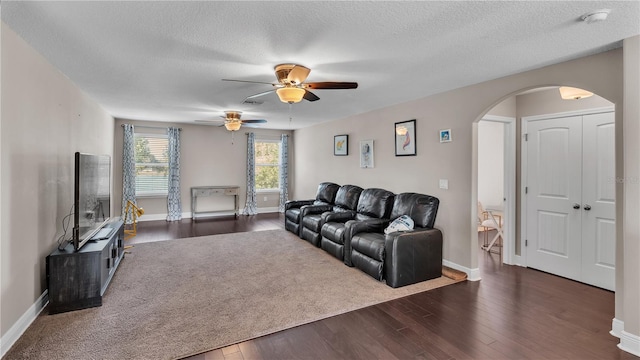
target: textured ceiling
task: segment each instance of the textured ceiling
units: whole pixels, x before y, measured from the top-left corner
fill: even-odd
[[[210,2],[24,2],[2,1],[2,20],[115,117],[142,120],[192,122],[197,119],[219,119],[224,110],[241,110],[244,118],[263,118],[269,121],[265,128],[300,128],[319,122],[334,120],[472,84],[619,47],[623,39],[640,33],[640,1],[619,1],[413,2],[256,2],[234,1]],[[271,89],[270,85],[222,82],[222,78],[274,82],[273,65],[286,62],[299,63],[312,69],[307,81],[358,81],[359,87],[354,90],[313,90],[322,100],[289,105],[280,102],[274,93],[256,99],[264,102],[258,105],[242,104],[245,97]],[[590,24],[580,21],[580,15],[602,8],[612,9],[608,21]]]

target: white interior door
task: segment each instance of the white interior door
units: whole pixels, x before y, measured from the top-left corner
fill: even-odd
[[[582,184],[583,188],[582,203],[582,281],[593,285],[615,291],[615,160],[615,136],[614,113],[602,113],[583,116],[583,169]]]
[[[528,243],[526,250],[528,266],[610,290],[615,290],[615,137],[614,112],[529,121],[527,149],[526,239]]]
[[[574,116],[562,118],[532,121],[527,124],[528,139],[527,144],[527,219],[526,229],[527,249],[527,265],[531,267],[580,281],[581,255],[581,202],[582,192],[580,179],[582,175],[582,116]]]

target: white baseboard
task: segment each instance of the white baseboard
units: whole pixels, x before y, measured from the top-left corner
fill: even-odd
[[[0,340],[0,358],[4,356],[15,343],[19,339],[48,303],[48,290],[45,290],[42,294],[36,301],[18,320],[5,334]]]
[[[522,267],[526,267],[523,260],[525,259],[520,255],[514,255],[513,259],[514,261],[514,265]]]
[[[151,221],[166,220],[168,214],[145,214],[137,219],[141,222]],[[234,211],[223,211],[219,212],[213,212],[209,214],[205,212],[197,216],[205,218],[204,217],[208,218],[222,216],[227,216],[234,215]],[[279,212],[279,207],[265,207],[261,208],[257,208],[258,213],[275,213]],[[183,219],[188,219],[192,217],[192,212],[185,212],[181,214]]]
[[[137,219],[140,222],[153,221],[162,220],[166,220],[167,218],[167,214],[165,213],[163,214],[145,214]],[[191,212],[184,212],[186,213],[182,213],[182,218],[191,218]]]
[[[624,351],[640,357],[640,336],[631,334],[623,330],[622,329],[620,338],[620,342],[617,347]]]
[[[624,329],[624,322],[616,318],[613,318],[612,323],[612,328],[610,332],[611,335],[618,338],[621,338],[621,334]]]
[[[619,349],[632,354],[640,357],[640,336],[629,333],[624,330],[624,322],[616,318],[612,319],[612,329],[610,332],[611,335],[616,337],[620,339],[620,343],[617,345]]]
[[[480,268],[475,268],[473,269],[462,266],[447,260],[443,260],[443,265],[459,271],[465,272],[467,275],[467,280],[472,281],[477,281],[481,280],[479,269]]]

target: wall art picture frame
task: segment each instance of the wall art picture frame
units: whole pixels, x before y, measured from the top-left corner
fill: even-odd
[[[374,168],[374,140],[361,140],[360,143],[360,168]]]
[[[348,156],[348,135],[344,134],[342,135],[335,135],[334,138],[334,156]]]
[[[416,137],[416,119],[406,121],[398,122],[394,123],[395,145],[395,156],[417,156]]]
[[[439,131],[439,138],[441,143],[450,142],[452,141],[452,134],[451,129],[445,129]]]

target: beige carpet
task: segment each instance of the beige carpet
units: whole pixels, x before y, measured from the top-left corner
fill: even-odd
[[[456,281],[445,277],[396,289],[392,289],[354,268],[349,268],[323,251],[283,230],[266,231],[209,236],[136,245],[120,265],[103,299],[102,307],[54,315],[41,314],[7,354],[5,359],[171,359],[199,353],[396,298],[450,284]]]

